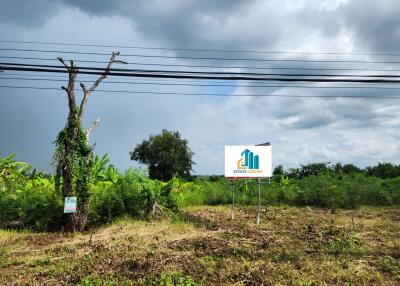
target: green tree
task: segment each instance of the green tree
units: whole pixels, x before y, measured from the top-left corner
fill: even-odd
[[[285,171],[282,165],[278,165],[273,171],[273,177],[274,181],[278,182],[282,181],[281,180],[285,175]]]
[[[371,167],[367,167],[366,170],[366,175],[369,176],[374,176],[385,179],[390,178],[395,178],[400,176],[400,165],[398,166],[394,164],[390,163],[379,163],[378,165]]]
[[[291,178],[301,179],[306,177],[313,176],[317,176],[317,175],[329,173],[330,170],[329,163],[322,162],[320,163],[309,163],[305,165],[301,165],[300,168],[293,168],[289,169],[288,176]]]
[[[284,169],[282,165],[279,165],[274,169],[273,174],[275,176],[281,176],[285,175],[285,173]]]
[[[163,181],[167,181],[174,177],[174,176],[187,179],[191,177],[190,172],[194,163],[192,160],[193,152],[189,149],[187,140],[181,138],[179,132],[173,132],[164,129],[159,135],[151,135],[148,140],[145,140],[136,146],[134,150],[130,153],[131,159],[147,165],[149,169],[149,174],[152,179],[158,179]]]
[[[342,169],[344,173],[348,174],[353,173],[362,173],[362,170],[356,166],[352,164],[347,164],[343,165]]]

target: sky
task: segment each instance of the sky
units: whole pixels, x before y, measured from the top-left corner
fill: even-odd
[[[400,57],[376,55],[381,53],[400,54],[400,7],[397,0],[374,1],[370,0],[202,0],[138,0],[134,1],[120,0],[60,0],[12,1],[0,0],[0,34],[3,41],[26,41],[106,45],[110,48],[8,43],[0,41],[0,61],[39,64],[38,60],[7,59],[3,57],[43,57],[51,59],[46,64],[58,64],[56,57],[61,56],[67,59],[80,60],[108,61],[109,56],[65,54],[61,51],[95,52],[109,54],[117,50],[121,51],[120,59],[129,62],[128,68],[144,68],[138,63],[228,66],[230,71],[247,72],[243,67],[292,67],[382,69],[398,69],[400,64],[321,63],[306,63],[290,62],[278,63],[245,61],[244,58],[281,59],[400,61]],[[116,84],[111,82],[127,79],[111,78],[102,83],[99,89],[141,91],[136,94],[96,92],[90,97],[85,118],[85,128],[99,116],[101,125],[93,131],[90,141],[96,144],[95,153],[101,155],[107,152],[112,163],[122,170],[138,164],[130,160],[129,152],[144,139],[165,129],[179,131],[194,153],[194,174],[222,174],[224,169],[224,145],[253,145],[268,141],[272,144],[274,166],[294,167],[311,162],[351,163],[364,167],[381,162],[400,163],[399,131],[400,119],[400,99],[249,97],[234,97],[239,94],[283,94],[308,96],[355,95],[397,95],[398,90],[382,89],[340,89],[324,88],[312,89],[281,87],[252,87],[236,81],[227,87],[167,86],[143,84],[144,79],[132,79],[136,84]],[[15,152],[18,160],[26,161],[39,168],[51,171],[55,137],[67,121],[67,96],[59,87],[67,82],[63,74],[50,77],[61,81],[31,81],[11,79],[23,75],[34,78],[30,73],[2,72],[0,76],[0,85],[51,87],[59,90],[12,89],[0,87],[0,151],[2,156]],[[229,61],[213,60],[144,58],[129,56],[133,54],[160,55],[174,57],[214,57],[235,58]],[[175,50],[111,48],[115,46],[134,47],[151,47],[248,51],[233,53]],[[146,91],[188,93],[222,93],[232,95],[227,97],[174,95],[159,95],[140,93]],[[53,50],[60,51],[51,53],[11,51],[6,48]],[[299,53],[278,54],[256,53],[251,51],[286,51]],[[87,75],[78,76],[78,81],[85,82],[90,81]],[[336,70],[336,75],[350,72]],[[300,53],[328,53],[324,54],[305,54]],[[91,64],[100,67],[106,64]]]

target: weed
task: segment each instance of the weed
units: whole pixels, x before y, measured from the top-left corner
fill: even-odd
[[[397,208],[365,208],[361,211],[338,211],[332,214],[323,209],[289,207],[270,207],[262,212],[262,220],[259,226],[254,225],[255,207],[237,207],[234,222],[230,218],[230,206],[208,207],[193,207],[183,210],[191,220],[185,220],[185,216],[152,222],[130,219],[120,219],[111,224],[80,235],[68,236],[51,233],[38,233],[6,231],[0,232],[0,285],[172,285],[291,285],[307,286],[318,285],[399,285],[399,221],[393,219],[399,213]],[[356,218],[356,229],[351,227],[351,214]]]
[[[200,286],[201,284],[194,281],[190,276],[186,276],[179,272],[162,272],[160,276],[158,281],[157,282],[159,286]]]
[[[206,255],[197,259],[198,263],[203,267],[206,273],[210,275],[214,273],[216,266],[216,262],[214,257],[210,255]]]
[[[400,261],[397,260],[390,256],[386,256],[381,258],[379,264],[380,264],[380,268],[385,272],[393,274],[396,278],[400,280]]]

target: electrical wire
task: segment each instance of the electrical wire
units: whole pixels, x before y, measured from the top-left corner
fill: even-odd
[[[35,74],[35,72],[27,73],[22,73],[18,72],[14,73],[8,71],[4,73],[0,73],[0,78],[15,77],[29,77],[27,78],[44,77],[50,79],[60,79],[67,80],[67,77],[64,75],[60,75],[52,73],[41,73]],[[171,79],[163,79],[139,78],[138,79],[134,78],[130,78],[129,82],[135,83],[139,81],[145,81],[150,84],[153,83],[160,83],[171,82]],[[246,83],[247,81],[236,80],[234,84],[219,84],[219,82],[223,82],[225,81],[213,80],[208,80],[205,82],[210,82],[214,85],[223,86],[237,86],[242,83]],[[78,72],[77,81],[94,81],[97,79],[97,75],[81,75],[80,76]],[[191,79],[193,80],[187,79],[179,79],[178,83],[197,83],[199,80]],[[372,87],[377,86],[376,84],[362,83],[358,84],[367,87]],[[293,85],[298,84],[295,82],[286,82],[285,85]],[[320,83],[305,83],[310,86],[318,85]],[[113,82],[111,79],[107,78],[106,82]],[[341,83],[345,87],[350,83]],[[250,85],[248,84],[243,84],[243,87]],[[388,86],[388,84],[384,84],[384,86]]]
[[[293,85],[246,85],[224,84],[202,84],[180,83],[173,83],[151,82],[143,82],[121,81],[105,81],[101,84],[119,84],[142,85],[170,86],[180,86],[203,87],[234,87],[238,88],[242,87],[251,88],[293,88],[316,89],[369,89],[396,90],[400,90],[400,87],[392,87],[370,86],[365,85],[363,86],[315,86]],[[60,82],[65,82],[69,80],[67,78],[63,79],[55,79],[37,78],[15,77],[0,77],[0,80],[10,80],[33,81],[37,81]]]
[[[0,40],[0,43],[30,44],[45,45],[71,46],[84,47],[98,47],[103,48],[132,49],[155,50],[177,51],[200,52],[209,52],[232,53],[245,53],[268,54],[288,54],[311,55],[335,55],[358,56],[386,56],[399,57],[400,54],[396,53],[383,53],[351,52],[310,52],[288,51],[271,51],[249,50],[237,50],[215,49],[182,48],[160,47],[137,46],[115,45],[93,44],[72,43],[58,42],[29,41],[4,40]]]
[[[321,78],[299,78],[277,77],[265,77],[243,76],[224,76],[206,75],[176,74],[162,74],[143,72],[132,72],[128,73],[120,72],[110,72],[106,75],[113,76],[153,78],[166,78],[181,79],[218,80],[238,80],[261,81],[270,81],[293,82],[334,82],[369,83],[391,83],[396,84],[400,83],[400,80],[386,79],[357,79],[323,78],[323,74]],[[28,71],[52,73],[68,73],[68,71],[63,69],[50,69],[30,67],[0,66],[0,70],[23,71]],[[103,75],[105,72],[89,71],[80,71],[81,74]]]
[[[233,94],[211,93],[193,93],[171,92],[166,92],[144,91],[138,91],[116,90],[110,90],[96,89],[96,92],[115,93],[141,94],[167,95],[175,95],[198,96],[207,96],[230,97],[279,97],[302,98],[360,98],[367,99],[365,98],[382,99],[400,99],[400,96],[379,96],[373,95],[369,96],[363,95],[332,95],[328,96],[316,95],[312,95],[308,96],[304,95],[273,94]],[[0,85],[0,88],[22,89],[43,90],[56,90],[60,91],[62,89],[47,87],[18,86],[6,85]]]
[[[380,69],[358,68],[316,68],[294,67],[267,67],[233,66],[227,66],[205,65],[174,64],[153,63],[127,62],[127,65],[153,66],[176,67],[204,68],[219,69],[238,69],[271,70],[300,70],[307,71],[305,70],[314,71],[363,71],[386,72],[400,72],[400,69]],[[19,59],[24,60],[47,61],[57,61],[56,58],[30,57],[8,56],[0,56],[0,59]],[[79,59],[75,59],[74,62],[83,63],[91,63],[108,64],[108,61],[85,60]],[[70,61],[67,58],[66,61]]]
[[[273,76],[310,77],[320,76],[329,77],[364,77],[371,78],[375,77],[384,78],[396,78],[400,77],[400,75],[387,74],[381,75],[365,75],[343,74],[310,74],[276,73],[261,73],[239,72],[217,72],[213,71],[211,72],[199,71],[177,70],[159,70],[137,69],[131,69],[111,68],[110,71],[112,72],[116,71],[121,72],[140,72],[157,73],[180,74],[201,74],[224,75],[236,75],[240,76],[244,75],[259,76]],[[65,68],[61,65],[46,65],[30,64],[14,63],[0,62],[0,66],[22,66],[29,67],[52,68]],[[83,66],[78,68],[81,70],[89,70],[104,71],[104,66],[103,68],[95,67],[87,67]]]
[[[378,61],[356,60],[319,60],[297,59],[270,59],[248,58],[234,58],[212,57],[203,57],[181,56],[152,55],[146,54],[121,54],[120,57],[128,57],[151,58],[174,59],[206,60],[229,61],[240,61],[263,62],[291,62],[314,63],[347,63],[370,64],[400,64],[400,61]],[[29,49],[7,48],[0,48],[0,51],[32,52],[45,53],[69,54],[86,55],[107,56],[111,55],[109,53],[89,52],[68,51],[56,50]]]

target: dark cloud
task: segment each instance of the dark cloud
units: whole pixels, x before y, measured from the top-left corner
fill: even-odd
[[[399,49],[399,6],[395,0],[376,2],[368,0],[343,1],[241,0],[202,1],[188,0],[91,1],[87,0],[60,0],[10,1],[0,0],[0,31],[4,39],[11,39],[89,43],[103,43],[109,45],[157,46],[243,50],[334,51],[395,51]],[[92,138],[99,153],[108,153],[118,167],[125,168],[130,165],[128,153],[142,139],[164,128],[180,131],[193,147],[198,162],[195,169],[201,173],[212,173],[223,167],[221,162],[209,154],[222,154],[221,148],[224,144],[251,143],[269,140],[279,143],[277,157],[293,165],[317,158],[342,155],[346,159],[367,162],[364,156],[378,160],[384,142],[393,145],[393,124],[400,121],[396,112],[397,101],[351,99],[231,98],[191,97],[183,98],[121,95],[115,96],[97,94],[90,100],[86,126],[98,116],[102,119],[101,127],[95,131]],[[43,96],[38,92],[9,90],[0,89],[0,150],[4,153],[16,151],[21,158],[41,167],[48,167],[54,147],[51,143],[62,126],[66,117],[65,94],[56,92]],[[232,92],[254,94],[331,95],[363,95],[394,94],[394,91],[325,89],[251,88],[170,88],[150,86],[147,90],[219,93]],[[204,56],[208,55],[239,58],[310,59],[344,59],[336,55],[290,55],[243,53],[192,53],[177,50],[168,54]],[[237,61],[209,61],[210,64],[261,67],[301,67],[326,68],[349,67],[362,68],[362,65],[325,63],[317,64]],[[143,86],[118,86],[106,84],[100,88],[142,90]],[[207,61],[185,60],[165,60],[165,63],[207,64]],[[293,144],[304,146],[303,156],[291,156]],[[367,139],[368,149],[359,148],[365,141],[359,139],[368,128],[372,132]],[[336,132],[348,131],[346,139],[352,144],[343,144]],[[389,156],[395,157],[397,150],[393,147]],[[352,158],[352,149],[359,151]],[[23,81],[12,84],[29,84]],[[55,46],[43,46],[44,50]],[[98,56],[95,60],[107,60]],[[58,54],[46,55],[55,58]],[[387,141],[374,140],[379,137]],[[390,66],[369,66],[369,68]],[[93,51],[92,47],[84,50]]]
[[[18,25],[30,27],[32,25],[40,25],[44,23],[52,14],[58,11],[61,6],[58,0],[50,1],[52,0],[36,0],[32,1],[20,0],[15,0],[11,1],[5,0],[0,0],[0,22],[6,23],[10,23]]]
[[[55,150],[52,143],[56,139],[57,133],[62,127],[67,114],[63,108],[66,104],[66,97],[61,98],[45,92],[39,91],[34,91],[26,92],[7,89],[0,89],[0,152],[4,155],[11,153],[16,153],[19,160],[27,160],[36,167],[51,170],[50,166],[52,161],[51,150]]]
[[[273,119],[279,121],[282,126],[289,127],[295,129],[307,129],[324,127],[347,128],[361,128],[382,126],[385,122],[398,119],[398,113],[392,111],[383,111],[384,108],[398,106],[400,109],[400,104],[397,99],[385,99],[383,100],[371,98],[367,99],[357,98],[336,98],[333,96],[361,96],[372,97],[381,95],[385,95],[382,90],[370,89],[304,89],[288,88],[275,88],[272,90],[261,90],[253,88],[246,89],[243,93],[254,94],[287,94],[301,96],[311,96],[315,95],[327,97],[328,98],[315,98],[311,100],[299,97],[300,98],[250,98],[244,105],[249,113],[256,113],[259,118]],[[398,92],[394,91],[386,92],[386,95],[394,95]]]
[[[338,10],[338,16],[343,19],[343,27],[351,31],[353,38],[359,48],[365,50],[369,50],[383,52],[397,52],[400,48],[400,6],[397,0],[376,1],[370,0],[356,0],[352,1],[349,1]]]
[[[275,13],[272,9],[268,9],[256,16],[252,16],[253,5],[257,5],[257,1],[233,0],[223,0],[219,1],[207,0],[202,1],[190,0],[175,0],[171,1],[151,0],[130,1],[118,0],[110,0],[96,1],[95,5],[90,0],[62,0],[67,5],[77,7],[83,11],[94,15],[113,16],[122,16],[130,19],[135,28],[139,30],[150,42],[156,42],[165,46],[176,47],[188,47],[222,49],[236,49],[249,46],[249,40],[253,48],[264,47],[265,43],[275,37],[279,38],[279,32],[274,22]]]
[[[158,15],[167,14],[164,12],[179,14],[185,11],[190,11],[190,15],[197,12],[212,13],[217,13],[217,14],[235,9],[241,4],[249,1],[239,0],[222,0],[218,1],[206,0],[202,1],[190,0],[172,0],[167,2],[159,0],[139,0],[135,1],[117,0],[99,0],[95,2],[91,0],[62,0],[65,4],[78,7],[84,11],[94,14],[113,16],[116,14],[131,16],[137,14],[144,13]]]

